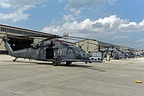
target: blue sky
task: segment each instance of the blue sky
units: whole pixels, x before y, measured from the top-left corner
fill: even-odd
[[[119,45],[124,45],[139,49],[144,49],[144,0],[0,0],[0,23],[24,28],[36,30],[53,34],[63,35],[64,31],[65,32],[69,33],[70,36],[78,36],[95,39]]]

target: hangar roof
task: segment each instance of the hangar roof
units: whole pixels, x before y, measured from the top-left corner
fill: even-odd
[[[98,43],[100,46],[107,47],[113,47],[120,48],[120,46],[113,44],[100,41],[98,41]]]
[[[26,29],[24,28],[15,27],[7,25],[0,24],[0,35],[3,35],[7,32],[8,35],[17,36],[27,36],[35,38],[37,37],[41,37],[45,38],[50,37],[58,37],[60,36],[51,34],[38,31]]]
[[[90,40],[98,42],[98,45],[104,47],[113,47],[120,48],[120,46],[113,44],[105,42],[100,41],[93,39],[83,39],[85,40],[81,40],[77,42],[74,43],[82,42],[86,40]]]

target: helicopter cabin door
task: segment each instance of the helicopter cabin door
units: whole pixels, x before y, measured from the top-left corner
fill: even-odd
[[[53,59],[54,57],[54,49],[52,48],[47,48],[46,51],[46,59]]]

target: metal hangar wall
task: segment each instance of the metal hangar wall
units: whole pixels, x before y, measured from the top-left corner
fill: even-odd
[[[92,52],[99,51],[105,48],[113,47],[121,49],[120,48],[120,46],[108,43],[100,41],[93,39],[84,39],[86,40],[82,40],[80,41],[75,43],[76,46],[80,46],[84,51],[88,52]]]
[[[1,37],[5,36],[7,32],[7,36],[10,40],[9,39],[10,46],[11,46],[13,50],[17,50],[30,47],[31,44],[35,42],[37,42],[45,38],[41,37],[35,37],[38,36],[52,36],[52,34],[45,33],[37,31],[27,29],[15,27],[6,25],[0,24],[0,36]],[[0,53],[6,53],[6,51],[4,47],[4,46],[3,42],[1,46],[0,44]],[[2,40],[0,37],[0,42],[2,41]]]

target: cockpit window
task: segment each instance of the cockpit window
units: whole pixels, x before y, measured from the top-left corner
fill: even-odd
[[[73,47],[73,48],[76,53],[84,53],[86,52],[81,49],[82,48],[77,47]]]
[[[85,51],[81,48],[78,47],[78,48],[81,52],[85,53]]]

